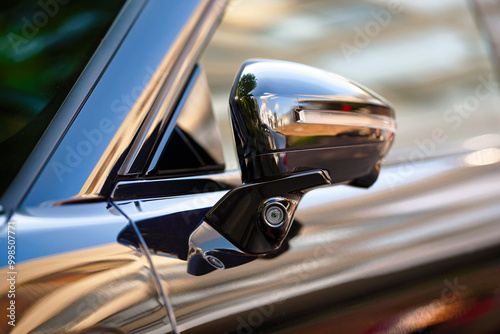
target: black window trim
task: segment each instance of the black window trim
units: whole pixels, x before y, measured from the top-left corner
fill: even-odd
[[[229,190],[242,184],[240,171],[223,171],[225,172],[211,174],[190,176],[167,178],[163,177],[155,179],[140,179],[124,181],[119,181],[116,185],[111,195],[112,201],[149,199],[205,193],[218,191]]]

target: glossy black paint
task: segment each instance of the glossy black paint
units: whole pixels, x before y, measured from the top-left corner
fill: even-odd
[[[158,255],[177,258],[184,261],[188,260],[189,242],[189,238],[199,226],[202,219],[211,208],[211,207],[188,210],[165,215],[152,216],[146,219],[137,220],[135,224],[142,235],[152,253]],[[303,226],[298,222],[294,220],[285,239],[281,244],[279,248],[263,256],[256,256],[239,253],[229,250],[218,249],[212,252],[211,254],[221,259],[224,263],[227,269],[247,263],[258,258],[267,259],[273,259],[287,251],[290,247],[288,241],[297,235]],[[187,269],[188,273],[198,276],[207,274],[215,270],[203,257],[198,255],[191,257]],[[121,244],[131,247],[135,250],[140,250],[140,241],[132,226],[128,225],[121,230],[117,237],[117,241]],[[135,207],[140,207],[139,202]]]
[[[245,184],[230,191],[206,214],[205,220],[231,242],[235,247],[248,254],[266,254],[278,249],[290,229],[297,206],[305,192],[319,186],[330,185],[330,180],[324,171],[309,171],[274,180],[258,183]],[[263,223],[259,209],[262,203],[269,199],[281,197],[287,204],[288,218],[287,223],[279,227],[272,228]]]
[[[87,188],[101,182],[104,197],[108,197],[112,191],[121,163],[132,144],[130,139],[116,139],[122,136],[134,137],[149,108],[140,116],[131,117],[136,103],[141,101],[140,96],[150,94],[150,101],[155,99],[157,91],[152,92],[150,83],[160,69],[160,64],[185,28],[185,23],[191,19],[194,11],[199,10],[199,2],[194,0],[166,4],[161,1],[148,1],[141,10],[140,15],[132,22],[133,26],[109,58],[106,69],[93,83],[92,94],[87,96],[71,126],[59,139],[58,145],[49,159],[24,200],[22,206],[36,206],[45,201],[55,202],[73,197],[100,195]],[[189,70],[190,75],[194,69],[194,65]],[[165,33],[151,34],[152,31]],[[113,163],[103,163],[115,159]],[[99,182],[90,179],[99,178]],[[183,88],[184,83],[178,83]]]
[[[266,260],[270,260],[275,258],[286,252],[290,247],[289,241],[296,236],[297,236],[303,225],[296,221],[291,221],[291,225],[287,234],[278,249],[263,255],[254,255],[246,253],[232,244],[224,237],[203,220],[191,234],[189,240],[189,252],[187,262],[187,273],[191,275],[200,276],[208,274],[216,270],[230,269],[253,261],[259,259]]]
[[[139,180],[131,182],[126,182],[118,183],[113,192],[112,196],[114,200],[136,199],[151,198],[162,196],[176,196],[231,189],[233,186],[221,180],[212,180],[214,179],[200,177],[191,179],[187,178],[183,179],[169,179],[147,180]]]
[[[185,211],[138,221],[135,223],[145,240],[152,253],[160,255],[174,256],[182,260],[187,260],[189,245],[188,246],[189,237],[199,224],[199,222],[205,215],[210,208],[201,208],[199,209]],[[117,239],[119,243],[139,249],[139,239],[131,226],[126,226],[119,234]]]
[[[496,333],[500,332],[499,259],[500,248],[498,193],[499,165],[472,167],[470,156],[385,166],[387,179],[382,178],[371,190],[338,187],[311,192],[303,201],[286,239],[292,236],[298,219],[304,222],[304,229],[291,245],[285,239],[278,250],[232,270],[212,272],[203,278],[186,274],[186,263],[168,256],[153,255],[152,263],[159,270],[162,285],[168,288],[182,332],[190,333],[257,332],[322,333],[373,333],[390,332],[427,333]],[[31,260],[20,264],[18,286],[17,332],[79,333],[170,332],[171,328],[165,314],[165,303],[157,297],[149,264],[141,253],[116,243],[117,234],[127,223],[123,216],[107,211],[102,215],[112,219],[100,219],[88,214],[98,206],[104,211],[104,202],[92,204],[74,201],[72,206],[49,207],[53,213],[32,212],[31,218],[19,211],[13,218],[19,228],[21,247]],[[187,195],[194,200],[187,205],[179,205],[178,197],[149,197],[143,184],[140,193],[149,199],[124,204],[130,217],[136,218],[142,234],[149,244],[165,250],[165,255],[183,252],[186,235],[206,211],[209,193]],[[41,200],[68,198],[53,195],[60,185],[56,182],[39,188]],[[402,179],[400,170],[410,167],[415,171],[410,177]],[[183,218],[182,212],[194,220],[176,230]],[[180,247],[167,245],[175,236],[184,241]],[[133,239],[137,245],[137,235],[122,233],[119,240]],[[264,261],[289,247],[289,253]],[[0,229],[1,239],[6,240],[5,223]],[[43,151],[35,155],[44,159],[48,158]],[[144,70],[130,65],[130,72]],[[161,186],[168,187],[168,182],[158,181]],[[0,289],[7,292],[5,280]],[[32,207],[41,204],[38,200],[31,203]],[[164,214],[176,210],[176,215]],[[403,180],[393,184],[390,180]]]
[[[256,60],[245,62],[236,78],[230,97],[230,107],[236,144],[244,185],[232,190],[217,203],[194,233],[190,242],[190,263],[197,263],[195,256],[208,261],[215,259],[223,261],[211,252],[217,251],[221,257],[233,259],[233,246],[237,254],[266,254],[279,248],[291,225],[295,211],[304,193],[316,187],[348,181],[350,185],[368,187],[376,181],[380,168],[380,162],[390,146],[395,128],[394,112],[388,103],[374,94],[338,76],[300,64],[279,61]],[[281,220],[273,223],[267,210],[272,208]],[[225,238],[230,244],[226,248],[216,243],[219,238]],[[220,234],[207,227],[206,222]],[[217,250],[210,243],[217,244]]]
[[[395,126],[394,119],[394,111],[388,102],[366,89],[343,78],[309,66],[289,62],[268,60],[252,60],[244,63],[234,82],[229,101],[238,156],[244,182],[276,178],[299,171],[322,169],[328,171],[333,183],[349,181],[351,185],[368,187],[376,181],[381,160],[388,150],[394,137]]]
[[[202,276],[210,273],[218,269],[228,269],[249,263],[257,259],[259,257],[252,255],[243,254],[240,252],[227,249],[214,249],[216,250],[209,251],[204,254],[197,252],[191,252],[187,266],[187,272],[192,275],[197,276]],[[207,257],[214,258],[225,266],[221,268],[217,268],[208,261]]]

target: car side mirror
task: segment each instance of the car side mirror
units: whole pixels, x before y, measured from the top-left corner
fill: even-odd
[[[258,257],[275,251],[280,247],[290,228],[298,204],[306,192],[317,187],[341,183],[362,187],[369,187],[377,180],[381,161],[391,146],[395,130],[394,110],[388,102],[365,88],[339,76],[305,65],[283,61],[265,60],[251,60],[243,64],[234,82],[229,101],[236,147],[242,174],[243,185],[231,190],[209,211],[200,225],[191,235],[188,267],[194,274],[201,264],[221,269],[247,262],[250,257]]]

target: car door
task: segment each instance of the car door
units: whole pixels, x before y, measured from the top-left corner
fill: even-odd
[[[180,3],[157,1],[119,1],[89,4],[33,1],[12,6],[25,27],[14,24],[15,33],[26,39],[28,53],[34,54],[69,43],[68,55],[79,47],[73,44],[87,45],[85,39],[92,40],[97,50],[91,49],[76,62],[80,65],[63,87],[56,85],[60,100],[50,102],[53,118],[31,119],[31,126],[43,125],[38,143],[33,142],[34,151],[10,174],[3,173],[2,184],[10,185],[2,191],[1,223],[2,247],[5,251],[2,264],[1,304],[6,316],[1,324],[2,332],[23,333],[81,333],[85,332],[112,333],[169,332],[174,328],[165,292],[151,263],[146,243],[124,244],[119,238],[123,231],[136,231],[135,226],[108,198],[117,178],[118,170],[140,127],[147,117],[154,118],[157,108],[149,113],[151,107],[164,100],[173,105],[183,89],[183,81],[192,71],[188,60],[181,62],[177,58],[180,54],[186,59],[196,56],[188,46],[201,44],[221,14],[222,7],[212,2],[187,1]],[[72,63],[60,63],[63,57],[59,54],[53,58],[55,71],[43,72],[43,66],[34,67],[43,78],[59,77]],[[15,146],[8,147],[8,142],[1,143],[16,158]],[[27,143],[20,140],[17,144],[20,156]],[[39,30],[28,30],[36,24]]]
[[[452,331],[458,326],[494,333],[498,327],[498,227],[498,190],[493,181],[498,177],[498,163],[484,145],[456,154],[384,165],[378,182],[369,190],[338,186],[311,191],[301,202],[293,227],[280,250],[242,265],[222,270],[212,267],[194,276],[187,264],[189,237],[205,215],[229,190],[241,185],[241,177],[228,117],[214,120],[204,71],[197,60],[225,5],[218,2],[184,2],[176,4],[151,0],[135,15],[125,38],[72,125],[46,164],[23,203],[10,219],[22,233],[24,259],[33,258],[18,267],[17,291],[24,296],[16,318],[23,331],[53,331],[194,332],[379,332]],[[9,224],[2,225],[6,236]],[[43,291],[43,298],[35,291]]]
[[[157,169],[160,158],[146,168],[148,172],[135,180],[119,181],[112,194],[113,203],[136,225],[151,250],[153,262],[174,311],[178,330],[182,332],[230,332],[241,333],[264,332],[318,332],[330,331],[353,332],[413,332],[422,330],[453,331],[458,327],[474,331],[482,327],[484,332],[493,332],[497,329],[498,281],[495,276],[498,269],[498,188],[493,181],[498,177],[498,164],[483,162],[476,151],[415,162],[412,178],[401,182],[404,165],[385,165],[377,183],[368,190],[338,186],[311,191],[301,202],[293,228],[283,246],[276,252],[239,266],[222,270],[210,267],[205,271],[193,271],[188,262],[189,238],[211,208],[232,188],[239,184],[239,172],[227,168],[221,171],[219,164],[191,165],[196,149],[188,145],[194,137],[215,124],[203,112],[210,103],[202,70],[197,68],[170,122],[170,141],[162,139],[157,151],[152,155],[175,161],[175,169]],[[191,123],[203,125],[192,132],[183,127],[183,113],[190,114]],[[120,236],[121,242],[136,245],[140,242],[130,230]],[[184,142],[174,139],[177,126],[191,138]],[[190,99],[195,99],[203,105],[192,114]],[[203,136],[198,136],[199,147],[213,148],[203,144]],[[200,93],[199,86],[205,86],[205,93]],[[214,138],[215,128],[212,128],[210,137]],[[234,203],[243,208],[246,203]]]
[[[495,142],[480,134],[462,137],[466,149],[435,150],[432,146],[445,142],[437,125],[428,137],[412,137],[399,132],[406,142],[416,140],[421,144],[397,151],[408,155],[408,159],[390,159],[383,167],[378,181],[369,190],[339,186],[313,190],[305,196],[298,209],[294,226],[282,248],[277,252],[239,266],[225,269],[210,267],[204,272],[192,272],[188,261],[189,237],[210,209],[232,188],[239,185],[239,172],[233,147],[224,147],[225,167],[220,171],[218,164],[204,163],[202,158],[195,169],[188,168],[196,149],[188,145],[195,136],[207,130],[195,127],[187,131],[180,125],[190,138],[175,150],[167,146],[176,144],[163,137],[142,166],[138,179],[119,181],[113,191],[112,200],[139,229],[152,253],[152,259],[174,311],[178,330],[191,333],[220,332],[242,333],[265,332],[340,332],[344,333],[413,332],[474,332],[495,333],[498,329],[499,298],[497,274],[499,269],[498,188],[498,157]],[[197,67],[169,124],[167,136],[175,135],[175,125],[184,113],[192,112],[192,98],[201,101],[203,111],[189,115],[194,124],[202,123],[215,131],[205,115],[211,99],[197,89],[205,85],[201,68]],[[233,141],[231,132],[226,132],[228,120],[220,120],[223,146]],[[178,162],[173,170],[156,168],[161,156]],[[193,140],[207,154],[214,144],[206,145],[202,136]],[[138,244],[131,233],[121,236],[124,242]],[[252,26],[252,22],[244,21],[241,26]],[[243,209],[246,203],[234,203]],[[252,12],[248,10],[243,13],[252,17]]]

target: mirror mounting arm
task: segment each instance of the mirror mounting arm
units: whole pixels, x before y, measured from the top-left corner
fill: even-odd
[[[353,186],[368,188],[378,179],[381,161],[391,146],[396,128],[394,109],[386,100],[358,84],[333,74],[308,66],[289,62],[269,60],[249,60],[243,64],[235,80],[229,99],[229,104],[236,148],[242,174],[243,185],[228,192],[209,212],[191,235],[188,259],[188,271],[198,274],[203,273],[203,268],[211,270],[233,267],[286,248],[284,242],[292,225],[295,212],[300,201],[307,191],[320,186],[342,183]]]
[[[229,191],[206,215],[202,222],[190,237],[190,249],[188,260],[193,268],[198,258],[202,258],[215,267],[220,269],[217,264],[227,269],[232,264],[238,265],[238,258],[247,263],[247,256],[259,257],[274,252],[280,248],[292,225],[295,212],[300,201],[306,192],[317,187],[331,185],[331,180],[328,172],[318,169],[304,172],[299,172],[281,178],[244,184]]]
[[[208,223],[221,232],[233,243],[243,251],[250,254],[264,254],[274,251],[279,248],[291,225],[297,207],[302,197],[307,191],[317,187],[330,184],[330,178],[324,171],[316,170],[294,174],[290,176],[263,182],[245,184],[230,191],[208,212],[205,218]]]

